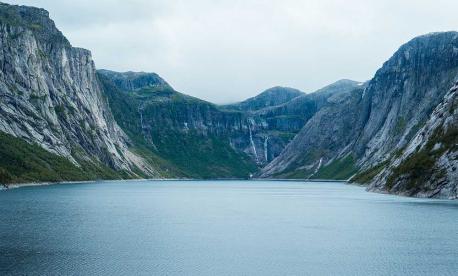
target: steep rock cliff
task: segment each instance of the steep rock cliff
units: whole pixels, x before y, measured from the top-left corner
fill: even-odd
[[[127,137],[114,121],[106,101],[103,97],[96,74],[94,63],[88,50],[73,47],[56,27],[46,10],[29,7],[0,4],[0,131],[39,145],[50,152],[66,158],[76,165],[90,164],[94,166],[107,167],[133,177],[139,174],[147,175],[157,175],[155,171],[139,157],[129,151]]]
[[[458,195],[458,89],[458,82],[446,95],[443,100],[435,109],[426,123],[409,143],[404,150],[391,160],[379,174],[375,176],[369,185],[369,190],[373,191],[386,192],[410,196],[427,197],[447,198],[456,199]]]
[[[100,77],[103,81],[115,117],[124,130],[138,141],[143,140],[164,159],[171,160],[189,175],[197,177],[203,174],[207,177],[246,176],[256,171],[256,166],[261,167],[275,158],[286,146],[309,119],[321,108],[327,104],[326,99],[336,93],[346,91],[359,86],[357,82],[345,80],[321,89],[317,93],[305,94],[296,90],[281,88],[270,89],[253,98],[239,104],[219,106],[179,93],[154,73],[119,73],[106,70],[99,70]],[[149,83],[129,88],[117,81],[128,79],[132,82],[138,82],[133,76],[151,79]],[[197,141],[202,144],[218,140],[218,148],[231,153],[224,159],[222,155],[214,156],[217,152],[215,142],[202,148],[197,154]],[[225,167],[224,172],[214,169],[208,170],[209,165],[216,162]],[[200,164],[198,169],[190,166]],[[192,157],[193,162],[186,162]],[[246,161],[247,156],[251,159]],[[228,164],[222,165],[229,160]]]
[[[114,116],[120,125],[136,144],[143,147],[154,154],[166,160],[178,170],[182,176],[197,178],[229,178],[233,177],[246,178],[256,170],[256,164],[242,151],[237,150],[231,143],[231,134],[242,129],[242,113],[221,111],[214,105],[205,101],[179,93],[168,85],[163,85],[166,81],[160,80],[130,89],[116,82],[112,77],[130,73],[109,73],[105,70],[98,73],[104,88],[104,92],[108,99],[112,108]],[[149,72],[148,76],[158,76]]]
[[[383,66],[367,84],[349,94],[360,95],[358,100],[344,101],[335,108],[341,111],[323,109],[314,116],[281,154],[262,170],[261,176],[266,177],[276,176],[299,177],[348,178],[358,170],[363,171],[376,168],[380,169],[394,156],[403,150],[425,123],[434,109],[441,101],[458,74],[458,33],[454,32],[435,33],[415,38],[401,47]],[[342,169],[348,173],[337,176],[332,171],[336,168]],[[327,143],[325,137],[336,137],[334,141]],[[343,116],[347,116],[344,121],[339,121]]]
[[[289,143],[282,153],[262,170],[261,177],[294,178],[312,178],[318,175],[319,170],[327,164],[345,157],[348,153],[347,149],[354,143],[354,138],[361,130],[362,124],[359,117],[359,111],[362,104],[361,97],[363,90],[362,88],[355,88],[354,90],[346,91],[335,94],[327,99],[326,104],[309,120],[291,143]],[[349,176],[343,175],[344,178]],[[350,163],[350,167],[354,166]]]
[[[251,130],[251,136],[249,140],[241,140],[250,142],[248,145],[245,141],[240,147],[257,161],[262,167],[266,165],[279,155],[283,150],[293,139],[308,121],[322,108],[328,104],[328,98],[334,95],[347,92],[363,85],[359,82],[348,80],[341,80],[310,93],[294,93],[293,95],[289,89],[277,87],[267,90],[256,97],[242,102],[247,110],[245,113],[246,121],[250,123],[245,129]],[[263,103],[281,103],[277,105],[263,104],[267,107],[260,107],[259,103],[259,99],[264,99]],[[277,99],[269,101],[266,98],[266,94]],[[287,99],[291,95],[291,99],[286,101],[278,99]],[[221,108],[227,109],[228,105]]]
[[[445,94],[454,83],[458,75],[458,32],[446,32],[444,33],[434,33],[418,37],[403,45],[384,66],[380,69],[369,83],[363,100],[365,104],[362,115],[367,117],[364,129],[356,143],[355,152],[360,158],[358,162],[363,168],[385,161],[395,152],[404,148],[424,124],[434,109],[442,100]]]

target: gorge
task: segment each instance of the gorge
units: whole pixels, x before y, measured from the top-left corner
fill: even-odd
[[[458,32],[433,33],[415,38],[404,45],[377,71],[372,79],[364,83],[350,80],[340,80],[315,92],[307,93],[288,87],[274,87],[240,103],[217,105],[179,92],[157,74],[141,72],[119,72],[97,69],[88,50],[73,47],[57,28],[46,10],[30,7],[0,4],[0,183],[6,184],[23,182],[145,178],[222,179],[238,178],[299,179],[338,179],[366,185],[369,190],[412,196],[456,199],[458,194],[458,51]]]

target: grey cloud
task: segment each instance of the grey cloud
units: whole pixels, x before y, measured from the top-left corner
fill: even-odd
[[[371,78],[375,71],[399,46],[415,36],[434,31],[443,31],[457,29],[458,19],[455,14],[458,9],[458,3],[454,0],[442,0],[430,1],[418,0],[394,1],[357,0],[351,1],[330,0],[314,1],[256,1],[252,0],[188,1],[171,0],[157,1],[140,0],[128,1],[89,0],[77,1],[23,1],[7,1],[7,2],[37,6],[48,9],[59,27],[74,45],[90,49],[98,67],[116,70],[135,70],[152,71],[161,75],[179,91],[218,103],[236,101],[252,96],[269,87],[277,85],[289,86],[310,92],[338,79],[347,78],[363,81]]]

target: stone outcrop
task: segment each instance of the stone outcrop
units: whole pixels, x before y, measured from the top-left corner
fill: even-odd
[[[373,79],[361,87],[350,92],[347,96],[353,100],[343,101],[332,109],[323,108],[310,119],[301,131],[279,156],[262,170],[261,176],[266,177],[280,176],[308,178],[334,166],[344,158],[348,164],[339,164],[348,168],[347,178],[359,170],[359,174],[377,175],[384,166],[403,153],[404,149],[410,144],[431,116],[432,111],[441,103],[445,95],[458,77],[458,32],[446,32],[444,33],[434,33],[418,37],[405,44],[378,70]],[[392,180],[379,178],[371,189],[385,190],[393,190],[389,186]],[[405,192],[414,196],[424,196],[421,191],[410,188],[402,191],[402,185],[398,185],[397,193]],[[448,171],[441,170],[448,177],[442,178],[453,184],[454,176]],[[451,158],[437,157],[442,163]],[[444,195],[436,191],[438,195]]]
[[[446,94],[441,103],[437,106],[424,126],[420,129],[412,140],[408,144],[404,150],[391,160],[379,174],[375,176],[368,186],[370,191],[386,192],[410,196],[444,198],[456,199],[458,195],[458,83]]]
[[[53,153],[70,161],[65,167],[79,175],[89,165],[97,168],[91,171],[91,177],[99,177],[98,169],[109,168],[106,177],[191,177],[195,178],[246,177],[253,175],[269,178],[302,178],[351,179],[355,182],[368,184],[368,190],[423,197],[457,198],[457,146],[458,32],[434,33],[418,37],[404,44],[378,71],[366,84],[344,79],[308,95],[293,88],[275,87],[243,102],[220,106],[177,92],[156,73],[96,70],[89,51],[73,47],[56,27],[45,9],[0,4],[0,137],[11,146],[6,151],[11,158],[26,140],[31,146],[16,159],[23,163],[27,154],[33,154],[38,166],[54,179],[73,179],[71,173],[64,177],[54,167]],[[34,162],[12,173],[0,166],[0,178],[22,180],[20,172],[25,172]],[[38,168],[33,175],[43,175]]]
[[[114,120],[109,107],[102,94],[97,77],[94,63],[88,50],[73,47],[56,27],[46,10],[29,7],[0,4],[0,131],[22,138],[31,143],[36,143],[51,152],[67,158],[76,164],[83,162],[101,163],[114,169],[134,175],[132,168],[141,168],[148,175],[155,175],[154,170],[139,158],[129,151],[129,140]]]

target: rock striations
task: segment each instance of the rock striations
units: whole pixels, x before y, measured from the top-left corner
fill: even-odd
[[[144,177],[229,178],[246,178],[252,175],[265,178],[346,179],[368,185],[368,190],[423,197],[456,198],[458,181],[457,147],[458,141],[457,95],[458,83],[458,32],[434,33],[418,37],[403,45],[376,73],[372,79],[364,83],[344,79],[307,95],[293,88],[275,87],[243,102],[220,106],[177,92],[168,83],[155,73],[96,70],[89,51],[73,47],[56,27],[45,9],[0,4],[0,182],[77,180],[82,179]]]
[[[401,47],[383,66],[368,83],[348,93],[346,98],[331,108],[324,108],[313,117],[280,155],[262,170],[261,176],[268,177],[336,178],[336,173],[340,172],[338,178],[346,179],[359,172],[353,179],[357,182],[368,182],[383,169],[385,165],[401,155],[405,155],[404,151],[421,130],[433,111],[441,102],[449,89],[455,82],[458,76],[458,33],[454,32],[434,33],[416,38]],[[392,182],[382,178],[370,187],[374,190],[392,191]],[[395,192],[421,196],[421,192],[405,185],[398,185]],[[456,187],[456,181],[452,181],[453,176],[449,175],[446,182]],[[436,195],[444,197],[446,193],[436,192]],[[456,129],[456,124],[451,123],[451,129]],[[414,186],[419,183],[408,180]],[[457,142],[456,136],[452,137],[453,142]],[[451,174],[447,171],[442,171],[444,175]]]
[[[0,127],[1,131],[37,144],[51,152],[67,158],[76,165],[91,164],[97,166],[103,166],[135,176],[134,170],[141,168],[146,175],[156,175],[153,169],[128,150],[129,140],[114,120],[106,101],[103,96],[96,74],[94,63],[88,50],[73,47],[55,26],[47,11],[37,8],[0,4],[0,10],[0,107]]]
[[[370,181],[369,190],[387,192],[410,196],[428,197],[447,198],[456,199],[458,195],[458,89],[458,83],[456,83],[445,96],[442,101],[435,109],[426,123],[417,133],[413,139],[409,142],[401,154],[398,154],[389,161],[383,170]]]
[[[328,103],[326,99],[338,93],[334,91],[336,87],[340,87],[339,93],[359,86],[356,82],[342,81],[311,94],[305,94],[296,90],[278,87],[270,89],[251,99],[233,105],[219,106],[183,94],[178,92],[161,80],[133,88],[120,84],[119,79],[136,82],[135,75],[145,77],[144,73],[120,73],[104,70],[98,71],[115,117],[119,124],[134,140],[139,141],[158,155],[174,164],[189,177],[247,177],[279,155],[287,144],[313,115]],[[158,75],[150,74],[151,78],[157,79]]]

